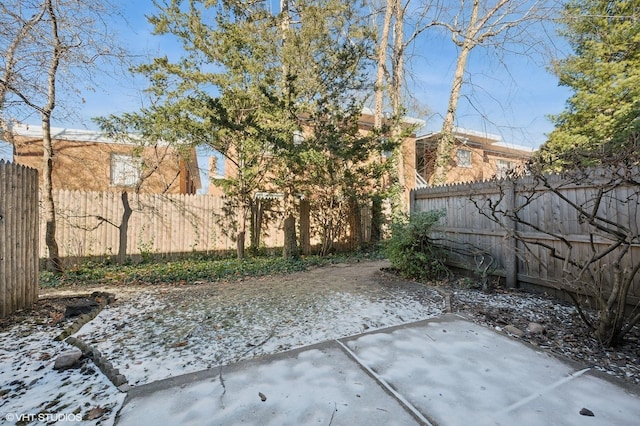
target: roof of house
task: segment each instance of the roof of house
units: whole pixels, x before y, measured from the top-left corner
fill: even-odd
[[[52,139],[72,141],[109,143],[116,143],[114,140],[102,132],[90,130],[74,129],[55,127],[50,127]],[[14,124],[12,127],[12,131],[18,136],[36,138],[42,138],[42,126],[26,124]],[[120,144],[127,142],[116,142]],[[3,135],[0,136],[4,140]]]
[[[492,148],[498,151],[509,151],[513,153],[520,153],[524,155],[530,155],[536,151],[536,149],[529,147],[510,143],[502,141],[501,136],[484,132],[456,127],[453,132],[455,137],[463,144],[471,143],[480,144],[488,148]],[[442,132],[432,132],[422,135],[416,137],[416,143],[421,143],[431,142],[438,139]]]
[[[407,116],[403,116],[401,120],[401,122],[406,124],[413,125],[414,125],[418,128],[419,128],[425,125],[425,121],[424,120],[413,117]],[[365,106],[362,110],[362,114],[364,115],[373,116],[375,115],[375,111],[373,109],[366,107]]]
[[[125,145],[135,145],[135,142],[128,140],[115,140],[107,135],[103,132],[93,130],[52,127],[50,128],[52,140],[60,140],[72,142],[84,142],[101,143]],[[13,124],[12,129],[16,136],[38,139],[42,139],[43,135],[42,126],[26,124]],[[202,186],[197,164],[197,158],[194,153],[190,158],[185,158],[191,177],[198,189]],[[4,137],[4,132],[0,132],[0,141],[7,141]],[[129,135],[132,140],[140,137],[136,135]],[[164,145],[161,140],[159,144]]]

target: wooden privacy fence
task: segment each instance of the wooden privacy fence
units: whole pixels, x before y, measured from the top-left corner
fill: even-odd
[[[236,250],[236,224],[239,210],[225,205],[225,198],[213,195],[139,194],[129,193],[128,199],[133,212],[128,222],[127,255],[135,258],[148,255],[177,255],[191,253],[210,253]],[[120,192],[87,192],[60,190],[53,193],[57,219],[56,234],[60,256],[71,260],[76,259],[117,255],[119,245],[119,228],[124,209]],[[264,212],[260,246],[267,248],[283,247],[283,224],[284,216],[280,210],[279,203],[276,199]],[[362,210],[361,218],[362,234],[365,241],[370,239],[371,218],[370,208],[366,205]],[[316,245],[321,242],[312,225],[311,234],[311,244]],[[47,249],[44,243],[40,247],[39,255],[44,259],[47,255]],[[249,230],[247,226],[245,243],[249,244]],[[40,233],[44,235],[45,228],[41,226]]]
[[[452,254],[452,265],[480,272],[484,265],[479,265],[484,252],[493,257],[492,274],[505,278],[508,286],[543,287],[553,292],[563,285],[564,266],[561,261],[552,257],[549,250],[535,244],[527,244],[526,250],[522,242],[513,237],[515,230],[525,242],[541,242],[560,251],[566,250],[561,241],[545,232],[537,232],[535,227],[563,237],[571,243],[572,257],[585,259],[593,252],[594,247],[600,251],[613,242],[604,235],[595,233],[586,221],[565,200],[587,206],[597,193],[596,183],[586,182],[579,184],[561,186],[560,197],[535,185],[533,177],[526,176],[514,181],[492,181],[458,184],[414,190],[411,195],[411,212],[423,212],[435,210],[444,210],[445,214],[435,236],[443,239],[445,245],[458,252]],[[600,215],[612,221],[623,224],[637,235],[640,222],[640,209],[637,188],[630,186],[620,186],[610,193],[602,203],[596,207]],[[505,216],[497,215],[498,223],[480,212],[490,213],[490,204],[501,206],[495,210],[508,211],[518,209],[518,216],[534,226],[523,226]],[[640,261],[640,245],[632,244],[630,253],[625,258],[623,268],[631,268]],[[633,304],[640,302],[640,282],[637,276],[630,290],[628,302]],[[603,260],[601,268],[606,269],[610,257]],[[551,176],[550,181],[561,180],[560,176]]]
[[[18,165],[0,160],[0,317],[4,317],[18,310],[28,308],[38,299],[38,245],[39,241],[38,226],[39,217],[38,204],[38,174],[37,170]]]
[[[234,223],[237,219],[236,212],[226,208],[224,198],[210,195],[164,194],[138,194],[130,193],[128,199],[133,212],[128,222],[127,255],[180,254],[196,252],[206,253],[236,249]],[[56,236],[62,258],[78,258],[116,255],[119,247],[119,227],[124,210],[120,192],[89,192],[60,190],[53,192],[57,218]],[[277,231],[281,226],[280,220],[275,219],[265,227],[262,242],[266,247],[282,245],[282,236]],[[42,244],[40,248],[40,257],[47,257],[46,245]],[[44,227],[40,229],[44,236]]]

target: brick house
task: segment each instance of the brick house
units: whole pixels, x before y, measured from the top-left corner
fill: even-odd
[[[408,200],[410,190],[415,188],[416,182],[415,166],[416,152],[416,137],[414,132],[404,139],[401,150],[403,158],[404,172],[404,179],[406,191],[405,197]],[[214,157],[210,157],[209,162],[209,175],[218,179],[235,176],[237,167],[228,159],[223,158],[219,160]],[[374,114],[372,110],[368,108],[364,108],[358,122],[360,132],[365,133],[371,131],[374,127]],[[403,127],[409,128],[413,127],[418,128],[424,125],[424,121],[410,117],[404,117],[401,123]],[[211,184],[208,190],[208,194],[222,195],[224,191],[218,186]],[[382,153],[385,158],[387,153]],[[301,133],[299,137],[305,137]]]
[[[134,143],[115,141],[96,131],[78,130],[63,128],[52,128],[51,132],[54,154],[52,180],[53,189],[92,191],[120,191],[128,189],[134,190],[138,185],[140,192],[151,193],[194,194],[201,185],[197,164],[195,148],[191,147],[187,149],[178,151],[176,147],[158,142],[142,146]],[[14,162],[37,169],[41,174],[43,167],[43,155],[42,130],[40,126],[24,125],[15,125],[13,129],[14,155]]]
[[[454,132],[455,146],[447,174],[446,183],[453,183],[479,181],[504,177],[509,170],[513,170],[523,166],[532,156],[535,151],[531,148],[509,144],[501,141],[500,136],[460,128],[456,128]],[[434,171],[436,148],[441,135],[438,132],[416,137],[416,143],[415,169],[416,173],[416,187],[425,187],[430,180]]]

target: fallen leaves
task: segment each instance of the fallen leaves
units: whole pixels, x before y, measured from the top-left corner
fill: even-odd
[[[99,418],[102,417],[105,412],[105,411],[102,407],[98,406],[96,406],[87,412],[83,418],[83,420],[94,420]]]
[[[56,324],[62,321],[64,317],[64,312],[54,311],[53,311],[49,313],[50,319],[50,323],[52,324]]]

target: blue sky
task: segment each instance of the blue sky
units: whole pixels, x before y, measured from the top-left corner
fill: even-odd
[[[457,125],[469,129],[501,135],[505,142],[532,147],[537,147],[545,141],[545,135],[554,128],[546,116],[561,112],[570,93],[567,89],[558,86],[556,77],[546,70],[546,59],[540,56],[533,58],[516,55],[505,57],[503,66],[495,57],[479,49],[471,55],[468,66],[468,72],[474,85],[465,86],[458,110]],[[447,37],[422,38],[414,48],[414,56],[407,65],[412,75],[407,88],[427,112],[422,114],[412,114],[426,121],[424,132],[438,130],[445,112],[455,63],[456,49]],[[97,116],[138,110],[144,103],[144,95],[141,91],[145,86],[145,81],[139,78],[114,78],[105,76],[97,82],[101,85],[91,90],[84,90],[81,94],[85,101],[76,118],[54,121],[53,126],[60,127],[98,129],[90,118]],[[129,24],[117,23],[121,42],[135,54],[149,58],[169,53],[171,57],[177,54],[180,46],[169,37],[152,36],[145,15],[154,12],[151,0],[121,1],[122,8]],[[27,123],[38,124],[38,116],[27,118]],[[0,147],[0,158],[7,155],[7,149]]]

